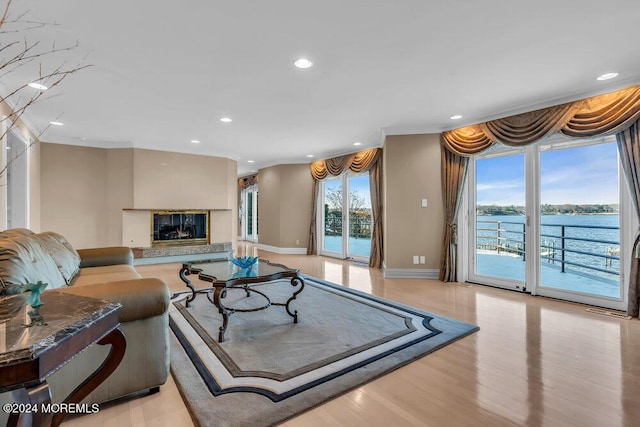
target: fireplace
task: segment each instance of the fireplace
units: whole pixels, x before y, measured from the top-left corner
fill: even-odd
[[[173,211],[152,211],[152,246],[184,245],[205,244],[209,244],[209,211],[205,210],[177,210]]]

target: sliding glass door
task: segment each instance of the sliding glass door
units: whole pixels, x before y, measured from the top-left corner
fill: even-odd
[[[256,242],[258,241],[258,188],[256,184],[243,190],[243,203],[245,208],[245,212],[243,216],[243,227],[244,239],[249,241]]]
[[[526,274],[526,232],[525,155],[523,151],[508,150],[501,153],[496,153],[476,159],[469,175],[470,187],[474,187],[473,214],[473,241],[471,245],[471,264],[470,280],[510,289],[524,289]]]
[[[541,146],[539,154],[540,200],[539,208],[540,218],[540,235],[539,280],[537,293],[544,295],[581,302],[601,304],[604,299],[614,303],[623,299],[621,281],[621,243],[620,176],[616,142],[604,141],[596,144],[561,144]]]
[[[372,224],[371,221],[371,204],[368,174],[344,174],[338,177],[322,180],[319,200],[318,219],[322,232],[318,234],[320,238],[320,254],[346,259],[366,260],[370,257]]]
[[[626,307],[626,293],[623,286],[625,256],[631,244],[625,236],[624,229],[636,230],[626,215],[629,206],[627,190],[620,185],[620,171],[615,140],[610,138],[574,141],[558,138],[552,141],[517,150],[503,147],[496,152],[476,157],[470,162],[468,196],[469,212],[469,281],[529,292],[561,299],[619,309]]]

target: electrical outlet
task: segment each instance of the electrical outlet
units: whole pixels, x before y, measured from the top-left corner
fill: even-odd
[[[413,256],[413,264],[419,264],[419,256],[415,255],[417,256]]]
[[[424,198],[421,202],[421,206],[424,208],[428,207],[428,199]]]
[[[426,257],[424,256],[420,256],[420,264],[425,264],[426,262]]]
[[[300,241],[298,240],[296,240],[296,245],[299,245],[300,243]]]

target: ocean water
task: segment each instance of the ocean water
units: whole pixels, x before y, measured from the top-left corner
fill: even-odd
[[[349,251],[352,256],[364,257],[368,258],[370,256],[371,246],[371,239],[367,239],[351,237],[349,239]],[[342,236],[324,236],[324,250],[338,253],[342,252]]]
[[[609,215],[541,215],[541,245],[548,247],[542,249],[550,259],[541,260],[553,265],[561,266],[562,246],[562,234],[564,229],[564,243],[566,249],[578,251],[583,253],[565,251],[565,261],[583,265],[579,266],[565,264],[566,269],[617,281],[620,269],[619,259],[607,259],[601,256],[608,255],[615,257],[619,255],[620,238],[618,213]],[[511,247],[521,247],[526,238],[523,233],[524,216],[477,216],[477,227],[486,229],[477,231],[477,244],[482,245],[496,244],[497,222],[500,222],[501,235]]]

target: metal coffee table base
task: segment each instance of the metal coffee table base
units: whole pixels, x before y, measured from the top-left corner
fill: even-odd
[[[245,284],[226,287],[218,286],[211,288],[207,291],[207,298],[216,307],[223,318],[223,323],[219,330],[218,342],[224,342],[225,338],[224,335],[228,326],[229,317],[236,312],[252,312],[264,310],[272,306],[284,306],[287,314],[293,318],[293,323],[298,323],[298,314],[297,310],[290,311],[290,304],[304,288],[304,280],[299,277],[293,277],[290,282],[293,287],[297,288],[289,299],[285,303],[277,302],[272,302],[270,298],[264,293]],[[257,294],[264,298],[265,304],[259,307],[246,309],[236,308],[225,306],[223,301],[227,294],[227,289],[242,289],[246,292],[246,296],[250,297],[252,293]]]
[[[225,280],[222,276],[224,269],[216,276],[211,273],[223,265],[221,261],[184,263],[179,274],[181,279],[191,291],[191,295],[186,300],[187,308],[198,294],[206,294],[208,299],[217,309],[222,316],[222,325],[219,329],[218,342],[224,342],[230,316],[237,312],[253,312],[267,309],[271,306],[280,306],[284,307],[288,315],[293,318],[293,323],[298,323],[298,310],[291,310],[290,305],[304,289],[304,279],[300,276],[298,271],[279,264],[272,264],[267,261],[260,261],[269,269],[267,274],[242,277],[232,277]],[[269,296],[254,287],[255,285],[262,284],[284,278],[290,279],[290,283],[293,288],[293,292],[286,302],[272,302]],[[255,293],[264,299],[264,304],[255,308],[238,308],[226,306],[223,301],[226,297],[228,289],[240,289],[245,291],[248,298]],[[192,274],[197,274],[200,280],[212,283],[212,287],[197,289],[187,277]]]

